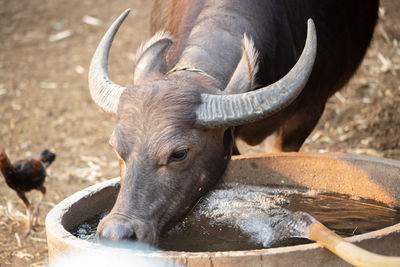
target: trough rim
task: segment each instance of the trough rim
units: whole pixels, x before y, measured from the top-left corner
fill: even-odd
[[[194,252],[176,251],[158,251],[148,252],[136,251],[129,249],[108,247],[101,244],[92,242],[75,237],[63,227],[61,223],[63,214],[78,200],[89,196],[108,187],[118,186],[121,177],[116,177],[99,183],[95,184],[73,194],[61,201],[47,214],[45,222],[47,237],[57,238],[61,240],[70,247],[74,248],[94,250],[102,250],[121,255],[126,254],[130,256],[137,255],[142,255],[159,258],[187,258],[185,257],[196,258],[222,257],[263,256],[281,254],[293,252],[299,252],[324,248],[320,244],[314,243],[274,248],[267,248],[251,250],[231,251]],[[397,160],[372,156],[351,154],[336,152],[319,153],[315,152],[281,152],[283,153],[242,155],[232,157],[232,161],[247,159],[260,158],[288,157],[325,158],[347,159],[352,160],[368,161],[396,167],[400,170],[400,161]],[[376,238],[381,238],[396,232],[400,232],[400,223],[374,231],[345,238],[348,242],[355,243]]]

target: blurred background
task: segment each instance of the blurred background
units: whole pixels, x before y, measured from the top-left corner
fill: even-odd
[[[127,85],[131,83],[135,51],[139,44],[149,38],[149,16],[153,1],[137,0],[115,0],[111,2],[104,0],[0,0],[0,147],[5,149],[12,161],[23,158],[36,156],[43,148],[57,152],[57,160],[49,167],[46,184],[48,192],[40,213],[39,222],[35,232],[26,238],[23,238],[25,209],[22,202],[5,183],[4,179],[0,177],[0,266],[41,266],[46,263],[47,249],[44,225],[45,214],[57,203],[69,195],[90,185],[119,175],[118,162],[108,142],[116,119],[100,110],[91,100],[87,83],[88,67],[95,48],[108,27],[119,14],[128,7],[132,10],[116,37],[110,55],[109,65],[111,78],[118,84]],[[329,100],[325,112],[318,125],[302,147],[302,151],[331,152],[335,151],[400,159],[400,0],[381,0],[378,23],[370,49],[356,74],[346,86]],[[27,195],[34,206],[37,202],[40,194],[35,191]]]

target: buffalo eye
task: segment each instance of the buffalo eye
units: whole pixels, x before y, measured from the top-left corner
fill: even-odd
[[[181,149],[176,151],[171,154],[168,160],[168,163],[180,161],[182,161],[187,157],[188,151],[190,149]]]

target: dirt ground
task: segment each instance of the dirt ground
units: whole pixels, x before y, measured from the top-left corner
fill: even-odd
[[[45,214],[57,203],[74,192],[108,178],[117,176],[119,172],[115,156],[107,143],[116,119],[100,111],[91,100],[87,85],[87,73],[90,60],[96,46],[107,27],[122,10],[129,7],[133,10],[118,34],[110,56],[110,75],[117,83],[126,85],[131,82],[134,53],[137,46],[149,37],[149,17],[152,1],[138,0],[125,1],[115,0],[111,3],[105,0],[22,0],[16,1],[0,0],[0,147],[4,147],[12,160],[37,155],[44,147],[57,152],[57,159],[49,169],[46,184],[48,191],[45,202],[42,206],[38,225],[35,232],[24,239],[24,206],[13,191],[6,186],[4,179],[0,177],[0,266],[41,266],[46,263],[47,253],[44,225]],[[322,119],[303,147],[302,151],[337,151],[400,159],[400,0],[383,0],[380,9],[380,20],[368,53],[357,73],[346,87],[330,99]],[[33,192],[27,196],[33,203],[37,203],[39,193]]]

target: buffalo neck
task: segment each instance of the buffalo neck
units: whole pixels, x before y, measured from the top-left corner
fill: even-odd
[[[182,51],[176,66],[183,67],[190,67],[201,70],[215,78],[220,88],[225,88],[241,56],[241,44],[244,32],[250,35],[255,35],[252,24],[247,13],[241,9],[239,4],[237,9],[227,8],[226,1],[204,1],[200,10],[195,18],[186,18],[192,22],[184,21],[183,24],[194,25],[186,36],[186,40],[179,43],[183,47],[176,49]]]
[[[287,1],[225,0],[187,0],[180,8],[182,12],[177,20],[170,18],[166,29],[172,32],[176,41],[168,60],[171,69],[176,66],[200,69],[216,79],[220,88],[225,88],[241,56],[241,45],[244,34],[251,38],[260,54],[258,60],[259,71],[255,83],[259,86],[264,86],[270,84],[284,76],[291,68],[298,58],[302,50],[306,34],[306,20],[312,15],[308,12],[309,7],[307,2],[300,1],[296,2],[295,11]],[[305,24],[295,31],[293,26],[299,23]]]

